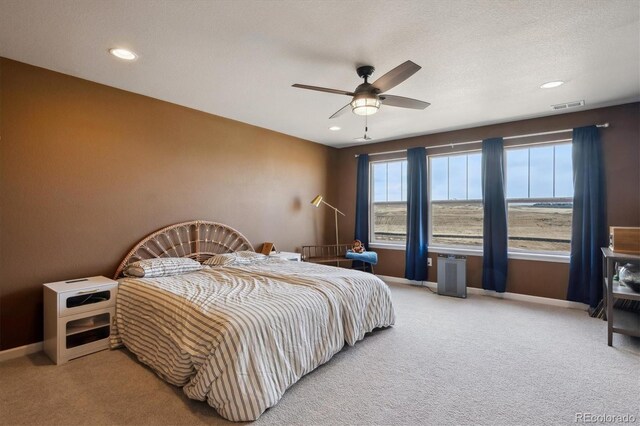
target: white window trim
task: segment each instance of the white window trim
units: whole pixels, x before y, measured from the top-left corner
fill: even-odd
[[[374,241],[373,226],[374,222],[372,192],[373,182],[373,164],[383,162],[406,160],[406,156],[401,158],[388,159],[370,162],[369,179],[369,248],[396,250],[406,251],[406,243],[400,243],[378,242]],[[508,254],[508,259],[536,261],[559,263],[570,263],[570,252],[556,252],[534,251],[519,249],[509,249]],[[474,246],[448,246],[432,245],[432,215],[428,214],[428,253],[434,253],[453,254],[474,256],[478,256],[482,257],[483,253],[482,247]],[[458,152],[451,154],[447,153],[427,155],[427,174],[430,178],[430,157],[449,155],[474,153],[482,150],[470,150]],[[574,202],[572,197],[561,197],[553,199],[544,199],[544,202]],[[505,199],[506,203],[513,202],[537,202],[538,199]],[[428,204],[431,208],[431,189],[428,192]],[[561,144],[567,142],[563,140],[561,141],[553,141],[553,144]],[[525,147],[520,145],[511,147],[505,147],[505,149]],[[505,190],[506,188],[506,174],[505,176]],[[477,200],[464,200],[467,201],[479,201]]]
[[[517,145],[503,148],[504,160],[504,175],[505,197],[507,212],[510,203],[573,203],[573,197],[550,197],[508,198],[506,193],[508,184],[507,179],[507,150],[530,149],[532,145],[547,145],[554,146],[571,144],[571,139],[566,140],[553,141],[537,144]],[[570,255],[570,251],[565,252],[551,251],[538,251],[523,249],[509,248],[509,258],[529,260],[534,260],[538,258],[545,259],[555,259],[557,260],[547,260],[551,262],[569,263]],[[553,163],[554,161],[553,171],[554,175],[553,180],[553,193],[555,196],[555,147],[554,150]],[[529,176],[527,191],[530,196],[531,189],[531,180]],[[528,172],[530,175],[530,168]]]
[[[569,263],[570,259],[570,254],[560,254],[556,252],[540,252],[522,251],[508,250],[508,259],[539,261],[559,263]],[[476,256],[483,257],[483,249],[458,247],[435,246],[433,247],[428,247],[428,252],[436,253],[461,255]]]
[[[507,253],[507,259],[513,259],[539,261],[561,263],[569,263],[571,255],[570,252],[538,251],[520,249],[510,249]],[[428,251],[431,253],[440,253],[453,254],[482,257],[483,251],[482,246],[444,246],[436,244],[432,245],[433,231],[433,225],[431,215],[429,213],[427,226],[429,234],[428,243]],[[509,202],[535,202],[539,200],[554,202],[573,202],[573,197],[569,197],[545,199],[542,198],[538,199],[507,199],[505,196],[505,203],[508,207]],[[431,164],[430,157],[438,157],[450,155],[467,154],[478,152],[482,150],[470,150],[458,153],[446,153],[431,155],[427,155],[427,176],[431,177]],[[428,196],[429,210],[431,213],[431,186],[429,186]],[[505,157],[504,165],[505,171],[505,189],[506,187],[506,170],[507,166]],[[522,146],[516,146],[512,147],[504,147],[505,151],[510,148],[518,148]],[[556,141],[552,144],[561,144],[566,142],[564,141]],[[462,201],[479,201],[475,199],[470,200],[459,200]]]
[[[428,219],[428,249],[430,252],[441,253],[447,253],[465,255],[477,255],[482,256],[482,246],[469,246],[465,245],[453,246],[440,246],[432,242],[433,237],[432,208],[432,202],[431,195],[433,191],[431,189],[431,158],[444,156],[465,155],[474,154],[482,151],[474,149],[462,152],[450,153],[444,153],[432,155],[427,155],[427,175],[429,179],[428,198],[428,206],[429,210]],[[437,200],[434,202],[462,202],[466,201],[482,203],[482,199],[466,199],[464,200]],[[468,186],[468,173],[467,175],[467,188]],[[437,251],[442,247],[443,251]],[[468,159],[467,161],[467,169],[468,167]]]
[[[406,250],[406,242],[400,242],[396,243],[376,241],[374,237],[375,237],[374,229],[375,219],[373,207],[374,202],[373,199],[373,187],[374,183],[373,174],[373,166],[377,163],[385,163],[397,161],[407,161],[407,157],[400,157],[398,158],[386,159],[382,160],[372,161],[369,162],[368,208],[369,222],[368,232],[369,238],[369,248],[375,248],[401,250]]]
[[[558,263],[570,263],[570,254],[565,254],[521,251],[508,251],[508,259],[535,261]],[[428,246],[428,253],[447,254],[474,256],[483,257],[483,249],[471,248],[460,246],[455,247],[451,246]],[[406,251],[406,245],[373,243],[369,248]]]
[[[369,244],[369,248],[383,249],[396,250],[400,250],[405,251],[406,249],[406,243],[390,243],[374,242]]]

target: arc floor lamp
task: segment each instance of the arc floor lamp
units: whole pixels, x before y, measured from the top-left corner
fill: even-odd
[[[322,195],[317,195],[310,203],[316,207],[318,207],[322,203],[334,210],[335,220],[336,245],[336,250],[338,250],[339,243],[338,222],[338,214],[344,216],[346,215],[335,207],[324,201]],[[336,254],[337,256],[337,251]]]

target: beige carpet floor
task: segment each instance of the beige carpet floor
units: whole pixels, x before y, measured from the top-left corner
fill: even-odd
[[[256,424],[368,424],[504,424],[575,424],[576,413],[631,415],[640,423],[640,341],[618,335],[614,336],[614,347],[606,346],[606,322],[587,317],[586,312],[476,296],[464,300],[434,295],[424,288],[391,284],[398,321],[393,328],[374,332],[353,347],[347,347],[327,363],[290,388],[278,404],[263,414]],[[41,353],[0,363],[0,424],[155,424],[226,424],[207,403],[188,400],[180,389],[163,382],[124,350],[99,352],[56,367]]]

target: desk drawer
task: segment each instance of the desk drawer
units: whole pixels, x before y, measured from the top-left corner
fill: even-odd
[[[76,314],[115,306],[115,299],[118,285],[114,284],[76,291],[67,292],[59,294],[59,316],[63,317]]]

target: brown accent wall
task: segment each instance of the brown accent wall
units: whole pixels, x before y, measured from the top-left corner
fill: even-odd
[[[282,134],[6,59],[0,58],[0,288],[0,350],[40,341],[42,337],[42,283],[92,275],[111,275],[127,251],[144,236],[166,225],[186,220],[203,219],[225,223],[241,231],[257,248],[265,241],[273,241],[279,249],[292,251],[304,244],[325,243],[324,232],[333,233],[332,220],[325,209],[315,209],[308,203],[318,192],[334,198],[330,176],[337,150]]]
[[[336,176],[341,185],[337,204],[347,215],[341,223],[341,235],[348,236],[353,235],[355,210],[356,154],[384,152],[420,146],[432,146],[450,143],[477,140],[500,136],[504,137],[566,129],[607,122],[611,127],[601,130],[603,145],[607,192],[608,224],[622,226],[640,226],[640,102],[623,105],[585,111],[460,130],[342,149],[338,153]],[[510,259],[507,291],[524,294],[560,299],[565,299],[569,273],[569,264]],[[405,250],[376,249],[379,255],[379,264],[376,268],[376,273],[396,277],[404,277]],[[481,256],[469,256],[467,266],[468,285],[481,288],[482,260]],[[436,254],[430,252],[434,266],[429,271],[429,281],[436,281]],[[454,152],[450,147],[431,152]],[[507,141],[506,145],[516,145],[519,141]],[[558,139],[556,135],[545,138],[547,140]],[[455,148],[456,150],[469,149],[468,146]],[[561,136],[570,138],[570,132]],[[546,140],[542,136],[535,140]]]

